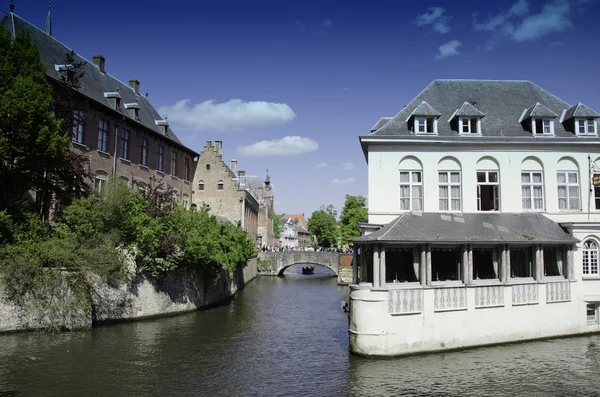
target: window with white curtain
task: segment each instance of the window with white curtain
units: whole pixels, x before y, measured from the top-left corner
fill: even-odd
[[[460,171],[441,171],[438,173],[439,179],[439,211],[461,211],[461,176]]]
[[[598,260],[599,248],[598,243],[594,240],[589,239],[584,242],[582,252],[582,257],[583,275],[600,275],[599,271]]]
[[[543,185],[543,176],[542,172],[521,172],[522,188],[522,209],[541,210],[544,208]]]
[[[421,171],[400,171],[400,209],[404,211],[423,211],[423,192],[422,175]]]
[[[576,172],[557,172],[558,198],[559,209],[564,210],[576,210],[580,209],[580,201],[578,173]]]

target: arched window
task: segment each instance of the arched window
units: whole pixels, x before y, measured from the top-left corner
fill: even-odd
[[[599,275],[598,257],[599,249],[598,243],[595,240],[589,239],[583,243],[582,256],[583,275]]]
[[[460,165],[456,159],[447,157],[441,160],[438,164],[439,196],[439,211],[461,211],[461,169]]]
[[[559,206],[559,210],[580,210],[580,193],[579,174],[577,164],[572,159],[564,158],[558,162],[557,167],[558,204]]]
[[[198,186],[198,190],[203,191],[204,191],[205,186],[204,185],[204,181],[202,180],[200,180]]]
[[[423,193],[422,170],[422,166],[418,160],[411,157],[409,157],[402,160],[399,165],[400,183],[400,211],[423,211]]]
[[[544,188],[543,167],[540,161],[534,158],[527,158],[522,163],[521,168],[522,208],[525,210],[544,210]]]
[[[104,187],[106,183],[108,177],[108,173],[104,171],[100,170],[96,170],[95,181],[95,188],[98,190],[102,190]]]
[[[499,167],[497,161],[490,157],[484,157],[477,162],[477,197],[478,211],[500,211],[499,181]]]
[[[222,180],[219,180],[217,186],[217,190],[221,191],[224,190],[224,185]]]

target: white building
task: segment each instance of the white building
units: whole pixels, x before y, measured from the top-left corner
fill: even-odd
[[[293,249],[298,248],[298,241],[295,223],[290,219],[286,219],[282,218],[281,222],[283,226],[283,231],[279,240],[280,248]]]
[[[349,323],[351,351],[367,355],[396,355],[599,331],[600,274],[598,264],[600,241],[600,189],[592,184],[594,170],[600,172],[599,114],[582,104],[572,106],[529,81],[435,80],[394,117],[380,120],[368,136],[361,136],[360,140],[368,165],[369,218],[362,237],[354,239],[354,281],[351,285]]]

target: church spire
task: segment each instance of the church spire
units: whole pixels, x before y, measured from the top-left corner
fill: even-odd
[[[44,31],[47,35],[52,36],[52,32],[51,13],[51,0],[49,0],[48,13],[45,25],[45,27]]]

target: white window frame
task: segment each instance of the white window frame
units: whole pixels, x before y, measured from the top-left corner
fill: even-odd
[[[550,118],[537,117],[539,118],[532,118],[532,124],[531,128],[533,136],[553,136],[555,132],[554,131],[554,120]],[[540,132],[537,131],[537,121],[540,121],[541,119],[542,131]],[[548,131],[546,131],[546,122],[548,125]]]
[[[600,244],[594,239],[590,238],[586,239],[582,245],[582,273],[583,277],[600,277],[600,267],[599,263],[600,253]]]
[[[558,207],[558,211],[576,211],[581,209],[581,191],[579,182],[580,180],[578,171],[557,171],[557,185]],[[578,204],[577,208],[572,208],[570,202],[572,198],[569,187],[577,187],[577,194]],[[569,174],[574,174],[577,178],[577,182],[573,183],[569,182]],[[560,193],[560,187],[564,187],[566,192],[566,196],[561,198]],[[565,182],[563,183],[559,182],[558,179],[560,174],[564,174],[565,178]],[[560,205],[561,199],[566,199],[566,208],[561,208]]]
[[[400,178],[400,185],[399,183],[400,191],[400,211],[417,211],[422,212],[423,210],[423,174],[421,170],[400,170],[399,176]],[[421,197],[416,197],[414,194],[415,189],[413,188],[417,188],[420,187]],[[402,193],[403,187],[408,187],[408,196],[403,196]],[[402,174],[408,174],[408,181],[402,181]],[[413,174],[419,174],[418,181],[413,181]],[[416,208],[415,209],[416,205],[414,205],[417,200],[420,200],[420,209]],[[408,206],[405,204],[408,203]]]
[[[414,130],[416,134],[431,135],[437,135],[437,121],[438,121],[436,117],[415,116],[414,126]],[[419,131],[421,127],[423,127],[423,131]]]
[[[494,193],[495,211],[500,211],[500,174],[499,170],[477,170],[476,173],[477,199],[477,211],[483,212],[487,212],[492,210],[482,210],[481,201],[481,186],[496,186]],[[482,172],[485,172],[486,177],[484,182],[479,182],[477,174]],[[497,182],[490,182],[490,173],[497,173]]]
[[[543,171],[521,171],[521,183],[522,205],[522,210],[539,211],[543,211],[545,208],[544,180],[544,175]],[[541,196],[541,207],[536,207],[535,204],[536,197],[534,195],[534,190],[535,186],[541,188],[542,195]],[[541,182],[537,183],[533,181],[533,174],[540,174],[541,178]],[[529,174],[529,182],[525,183],[522,179],[524,174]],[[525,196],[523,192],[524,188],[529,188],[529,196]],[[530,200],[530,206],[526,207],[525,200]]]
[[[587,323],[591,325],[594,324],[598,324],[598,304],[596,303],[589,303],[585,302],[586,304],[586,315]],[[592,313],[590,316],[590,311],[592,311]]]
[[[439,196],[439,210],[445,212],[462,212],[462,178],[461,171],[455,170],[450,171],[438,171],[438,181],[439,187],[438,192]],[[458,187],[458,197],[454,197],[452,194],[452,187]],[[451,174],[458,174],[459,182],[452,182]],[[453,209],[452,203],[454,200],[458,200],[458,209]],[[440,182],[440,176],[445,173],[447,182]],[[446,189],[446,198],[442,197],[440,193],[442,189]]]
[[[462,135],[466,135],[481,134],[481,118],[479,117],[459,117],[459,134]],[[472,119],[476,120],[476,131],[472,131],[472,127],[471,122]],[[467,128],[468,131],[464,131],[464,127],[468,127]]]
[[[600,185],[597,186],[593,185],[593,181],[591,185],[594,194],[593,197],[595,208],[598,211],[600,211]],[[592,174],[592,178],[597,175],[600,179],[600,173],[597,172]]]
[[[577,118],[575,121],[575,129],[576,135],[597,135],[597,124],[594,118]],[[592,125],[590,129],[590,121]],[[582,131],[583,128],[583,133]]]

